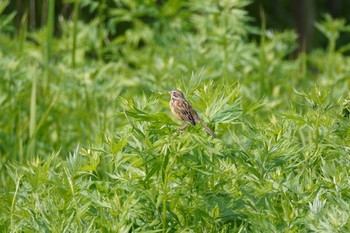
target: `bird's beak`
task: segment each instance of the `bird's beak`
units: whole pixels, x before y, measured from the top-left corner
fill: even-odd
[[[171,91],[167,91],[167,93],[171,95]]]

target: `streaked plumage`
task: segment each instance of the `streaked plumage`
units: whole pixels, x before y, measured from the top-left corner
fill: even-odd
[[[174,90],[169,92],[171,96],[170,104],[170,108],[174,116],[178,119],[184,121],[193,125],[200,123],[200,118],[197,113],[188,102],[185,98],[182,92],[178,90]],[[214,132],[213,132],[203,123],[202,122],[202,127],[212,136],[215,138],[217,137]],[[184,130],[188,125],[186,125],[182,127],[181,126],[180,130]]]

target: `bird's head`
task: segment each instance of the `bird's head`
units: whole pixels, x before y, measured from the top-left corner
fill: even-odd
[[[185,98],[182,92],[178,90],[173,90],[168,92],[171,96],[172,98],[179,99],[185,99]]]

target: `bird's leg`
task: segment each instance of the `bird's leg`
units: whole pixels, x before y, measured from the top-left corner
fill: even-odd
[[[179,131],[182,132],[190,125],[188,124],[186,124],[184,125],[180,127],[179,126]]]

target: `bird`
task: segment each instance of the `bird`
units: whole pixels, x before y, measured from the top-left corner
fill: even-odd
[[[185,122],[187,123],[183,126],[179,128],[181,132],[187,128],[189,124],[193,125],[199,124],[201,120],[199,116],[186,99],[181,91],[177,90],[173,90],[168,92],[171,96],[170,103],[169,103],[171,111],[176,118]],[[206,125],[203,123],[201,123],[202,127],[214,138],[217,138],[216,134]]]

